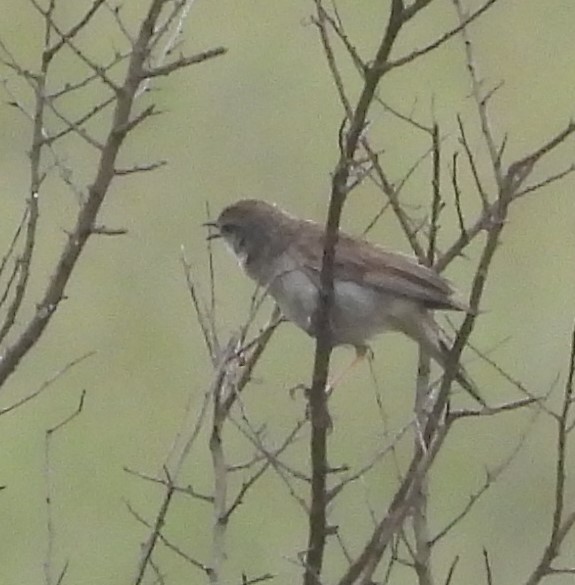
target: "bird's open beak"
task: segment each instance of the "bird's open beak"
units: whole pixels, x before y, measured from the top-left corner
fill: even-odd
[[[211,240],[215,239],[220,238],[222,237],[218,230],[217,232],[213,233],[210,233],[206,238],[207,240]],[[218,226],[216,222],[209,221],[211,222],[205,222],[201,225],[204,227],[213,228],[218,229]]]

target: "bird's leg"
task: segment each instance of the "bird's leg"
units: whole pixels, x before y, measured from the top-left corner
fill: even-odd
[[[330,397],[336,385],[340,384],[342,381],[356,365],[363,361],[366,357],[372,355],[370,348],[367,346],[361,345],[363,346],[355,346],[356,354],[352,362],[334,377],[328,381],[325,388],[326,398]],[[310,419],[309,400],[309,388],[302,384],[299,384],[289,390],[291,398],[294,398],[296,390],[303,390],[308,402],[306,408],[306,418]],[[328,432],[331,432],[333,428],[333,423],[326,404],[327,421],[325,423]]]
[[[329,379],[326,388],[326,393],[328,397],[330,396],[336,386],[340,384],[343,380],[351,371],[356,366],[364,360],[371,352],[370,348],[365,345],[355,346],[356,355],[350,364],[341,371],[330,380]]]

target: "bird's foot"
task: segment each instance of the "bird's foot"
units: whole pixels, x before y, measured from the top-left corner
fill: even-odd
[[[294,400],[300,392],[301,392],[307,401],[309,394],[310,388],[303,383],[299,383],[294,386],[290,387],[288,390],[289,395],[292,400]]]
[[[310,388],[304,384],[298,384],[288,389],[288,391],[291,399],[295,399],[298,393],[302,392],[306,400],[305,416],[306,420],[312,421],[310,401]],[[328,385],[325,390],[326,396],[324,411],[320,416],[316,424],[326,429],[329,434],[333,429],[333,421],[328,409],[327,400],[334,389]]]

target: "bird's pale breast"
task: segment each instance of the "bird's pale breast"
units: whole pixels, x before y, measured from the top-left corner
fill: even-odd
[[[335,297],[331,327],[335,344],[345,344],[360,345],[373,336],[384,331],[397,329],[396,323],[417,309],[413,301],[390,294],[380,290],[353,282],[337,280],[334,284]],[[317,306],[318,290],[316,285],[310,278],[289,256],[285,255],[269,285],[269,291],[286,317],[311,335],[314,335],[313,318]]]

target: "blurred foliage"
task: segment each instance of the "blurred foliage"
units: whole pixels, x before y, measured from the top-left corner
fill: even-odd
[[[54,440],[54,505],[57,561],[70,561],[69,583],[124,583],[131,576],[145,532],[127,512],[124,499],[151,519],[161,491],[123,472],[124,465],[151,474],[158,471],[181,421],[190,392],[199,402],[210,379],[210,367],[186,288],[179,256],[183,245],[207,293],[205,231],[206,201],[213,215],[236,198],[251,196],[274,201],[297,214],[324,220],[331,171],[337,156],[337,130],[342,116],[314,25],[310,24],[313,2],[246,0],[196,1],[181,49],[191,53],[221,44],[230,48],[226,56],[155,82],[151,97],[164,113],[136,131],[122,155],[125,164],[167,159],[170,165],[154,173],[117,180],[103,208],[102,221],[110,227],[127,227],[128,236],[92,239],[54,321],[37,347],[29,354],[0,396],[2,407],[32,390],[71,360],[88,351],[97,351],[35,402],[0,419],[0,468],[1,546],[0,583],[40,583],[47,538],[43,462],[44,432],[75,409],[82,388],[88,390],[84,412]],[[485,352],[495,348],[496,361],[541,394],[566,370],[569,334],[575,312],[575,204],[572,178],[517,204],[493,269],[474,343]],[[575,4],[571,1],[503,0],[471,29],[480,69],[488,86],[504,81],[491,108],[499,137],[509,133],[508,157],[522,155],[558,130],[573,114]],[[436,553],[438,572],[444,575],[454,555],[461,555],[457,582],[477,583],[483,574],[481,546],[490,550],[497,583],[520,582],[548,534],[552,493],[553,428],[541,418],[512,469]],[[229,528],[230,575],[278,572],[277,584],[292,582],[300,570],[286,559],[304,547],[305,518],[272,473],[253,492]],[[456,112],[463,114],[475,144],[481,150],[460,40],[455,38],[446,47],[387,77],[379,92],[387,102],[429,123],[434,114],[446,139],[446,153],[455,146]],[[513,448],[530,414],[516,414],[472,422],[453,435],[432,472],[431,522],[439,529],[482,482],[485,466],[494,465]],[[305,408],[302,398],[291,400],[286,389],[310,378],[313,342],[289,325],[278,331],[245,398],[251,415],[280,438]],[[373,454],[384,439],[367,367],[339,387],[333,399],[332,464],[356,463]],[[4,249],[22,212],[28,188],[29,123],[5,100],[0,109],[0,184],[3,192],[0,243]],[[410,417],[416,348],[402,337],[388,336],[374,342],[376,374],[383,392],[391,430],[399,428]],[[41,195],[41,243],[34,264],[34,292],[41,290],[60,250],[77,205],[74,196],[53,179]],[[371,522],[366,502],[378,509],[385,505],[394,485],[395,470],[390,463],[373,479],[348,495],[333,513],[353,549]],[[397,119],[376,109],[370,133],[384,152],[382,162],[397,181],[428,146]],[[37,66],[42,33],[37,15],[25,0],[3,0],[0,35],[27,68]],[[232,332],[247,314],[252,288],[223,250],[216,248],[217,294],[221,332]],[[195,556],[207,560],[211,519],[209,508],[182,498],[168,518],[167,534]],[[362,56],[370,55],[386,20],[387,2],[338,0],[341,15]],[[456,22],[451,2],[438,2],[414,23],[395,56],[422,44]],[[359,234],[380,204],[381,194],[367,183],[351,195],[343,220],[347,230]],[[106,61],[124,44],[110,18],[102,18],[80,40],[92,56]],[[468,351],[469,369],[486,396],[495,401],[516,397],[514,390]],[[407,185],[402,200],[412,206],[429,205],[430,164],[424,163]],[[188,467],[188,478],[198,489],[209,490],[211,469],[204,436]],[[68,159],[82,182],[91,181],[94,154],[70,137]],[[408,250],[394,219],[387,214],[369,237],[391,247]],[[158,558],[172,583],[190,582],[189,567],[167,551]],[[476,265],[472,257],[455,262],[448,275],[465,292]],[[62,22],[71,22],[88,2],[59,2]],[[571,141],[545,170],[559,169],[573,161],[575,150]],[[247,458],[252,451],[244,440],[233,436],[229,457]],[[147,2],[137,0],[126,5],[126,21],[133,27]],[[451,210],[445,216],[441,241],[448,242],[458,229]],[[60,83],[81,68],[71,56],[58,72]],[[94,101],[99,88],[69,103],[72,113]],[[307,446],[302,441],[290,457],[303,468]],[[478,206],[469,181],[464,202],[471,211]],[[355,72],[347,64],[344,70],[351,87],[360,88]],[[341,557],[327,568],[328,581],[346,562]],[[23,84],[9,77],[15,91],[31,103]],[[336,350],[335,367],[350,358],[348,350]]]

